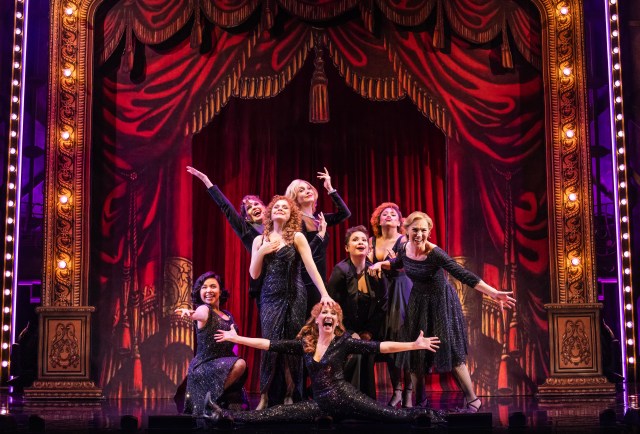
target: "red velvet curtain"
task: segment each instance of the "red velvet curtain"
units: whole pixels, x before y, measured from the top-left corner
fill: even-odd
[[[97,67],[92,175],[92,304],[97,306],[95,369],[108,396],[169,396],[183,377],[190,355],[191,325],[172,316],[173,308],[187,304],[192,275],[210,267],[221,268],[235,292],[230,307],[247,332],[255,332],[253,302],[244,296],[248,257],[199,184],[190,203],[192,182],[183,167],[191,160],[191,141],[194,145],[195,163],[207,161],[205,169],[235,204],[244,193],[255,192],[266,198],[283,190],[293,177],[313,178],[316,171],[326,165],[354,214],[348,224],[364,223],[376,202],[397,200],[405,213],[419,208],[435,215],[436,241],[469,265],[493,285],[516,291],[519,301],[516,315],[493,317],[485,324],[492,306],[476,294],[467,297],[472,347],[478,348],[478,359],[470,364],[480,392],[493,393],[498,388],[529,394],[546,374],[546,319],[541,305],[549,293],[542,83],[539,67],[540,42],[539,15],[528,1],[489,2],[483,6],[472,0],[413,0],[405,2],[330,0],[314,3],[292,0],[201,0],[178,7],[170,0],[144,0],[104,5],[98,13],[96,42],[104,64]],[[308,124],[308,79],[295,79],[313,46],[326,47],[325,63],[330,56],[343,79],[329,65],[331,121],[326,125]],[[442,129],[448,138],[446,164],[442,148],[426,118]],[[328,265],[342,257],[340,243],[331,244]],[[487,367],[507,358],[509,365],[494,376]],[[208,223],[204,224],[193,207],[202,203]],[[335,240],[341,238],[344,224],[331,233]],[[321,210],[331,206],[322,195]],[[404,121],[418,117],[409,127]]]
[[[345,258],[343,239],[346,228],[361,224],[369,227],[370,214],[379,203],[390,200],[399,203],[405,215],[414,210],[422,210],[433,216],[435,223],[434,242],[443,243],[445,231],[444,185],[445,181],[445,138],[441,131],[428,122],[409,101],[370,103],[349,89],[333,67],[327,67],[332,120],[326,124],[313,125],[308,122],[309,84],[314,64],[309,61],[282,93],[273,98],[259,101],[233,99],[208,127],[193,138],[193,165],[208,174],[235,205],[247,193],[259,194],[266,203],[273,194],[283,194],[291,179],[300,178],[311,181],[320,192],[318,209],[327,212],[335,211],[332,203],[315,174],[326,165],[332,177],[332,182],[353,213],[349,220],[328,230],[332,241],[327,254],[328,274],[335,263]],[[221,270],[232,295],[228,306],[245,333],[254,336],[259,335],[255,302],[247,296],[249,255],[207,193],[201,181],[194,182],[193,216],[194,238],[194,277],[209,269]],[[241,349],[250,366],[251,390],[258,390],[258,356],[255,351]]]

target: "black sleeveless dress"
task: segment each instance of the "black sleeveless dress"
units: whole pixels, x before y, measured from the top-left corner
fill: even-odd
[[[214,335],[218,329],[229,330],[232,324],[236,326],[229,312],[223,311],[229,319],[225,320],[213,311],[209,305],[209,316],[203,328],[197,329],[197,353],[190,363],[188,370],[184,413],[196,415],[201,415],[203,410],[203,404],[206,393],[211,392],[212,399],[219,402],[224,392],[224,384],[235,362],[239,359],[233,351],[234,344],[229,342],[218,343],[214,340]],[[240,388],[244,381],[240,381]]]
[[[278,250],[265,256],[262,271],[263,281],[260,298],[260,316],[262,337],[271,340],[294,339],[306,321],[305,313],[307,302],[307,295],[301,275],[301,257],[293,245],[286,245]],[[293,398],[298,401],[302,396],[302,360],[299,356],[285,355],[269,352],[263,352],[261,357],[260,370],[260,387],[261,393],[267,392],[269,396],[269,405],[283,403],[286,384],[284,374],[284,367],[287,363],[295,386]]]

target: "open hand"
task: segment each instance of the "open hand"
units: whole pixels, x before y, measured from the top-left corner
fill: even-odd
[[[320,171],[321,172],[317,172],[318,176],[318,179],[322,179],[324,181],[323,184],[324,188],[329,192],[329,191],[333,190],[333,188],[331,184],[331,178],[328,171],[326,167],[324,167],[324,172]]]
[[[209,179],[207,175],[190,166],[187,166],[187,172],[191,174],[199,179],[204,183],[207,188],[209,188],[213,185]]]
[[[369,275],[378,278],[380,278],[382,274],[381,264],[382,263],[378,262],[369,267],[367,271]]]
[[[259,249],[258,252],[264,255],[266,255],[276,251],[279,248],[280,244],[280,240],[275,240],[273,241],[269,241],[262,244]]]
[[[232,324],[229,331],[225,330],[218,329],[216,334],[214,336],[215,341],[218,342],[222,342],[231,341],[238,336],[234,325]]]
[[[511,308],[515,307],[516,300],[512,296],[514,291],[497,291],[496,289],[495,293],[491,294],[492,298],[500,303],[501,309],[505,308]]]
[[[324,296],[322,296],[320,301],[323,305],[327,305],[329,307],[333,307],[335,303],[335,301],[328,295]]]
[[[180,314],[181,317],[189,317],[189,319],[194,312],[193,310],[186,308],[178,308],[173,311],[177,314]]]
[[[434,352],[439,348],[440,340],[438,337],[431,337],[425,338],[423,331],[420,331],[420,334],[414,343],[417,349],[427,350]]]

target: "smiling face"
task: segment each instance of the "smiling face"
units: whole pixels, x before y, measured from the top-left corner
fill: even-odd
[[[338,313],[336,309],[326,306],[322,306],[321,310],[316,320],[320,333],[333,334],[339,321]]]
[[[203,302],[204,303],[215,307],[219,306],[221,291],[220,285],[217,279],[211,277],[207,278],[200,289],[200,297]]]
[[[254,224],[255,223],[262,224],[265,213],[265,207],[263,203],[257,200],[248,199],[245,202],[246,213]]]
[[[361,231],[355,231],[350,235],[345,248],[346,252],[352,257],[359,257],[366,256],[369,251],[368,238],[367,234]]]
[[[303,181],[300,182],[295,191],[296,195],[295,201],[301,206],[308,204],[314,204],[317,199],[317,195],[314,188],[308,182]]]
[[[409,238],[409,241],[418,247],[422,247],[426,242],[429,236],[431,230],[428,223],[425,219],[419,218],[413,221],[407,228],[407,234]]]
[[[274,203],[271,212],[271,220],[274,221],[278,220],[284,222],[289,221],[291,214],[291,210],[288,202],[284,199],[280,199]]]

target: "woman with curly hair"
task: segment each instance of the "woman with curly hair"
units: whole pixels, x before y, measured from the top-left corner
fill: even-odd
[[[222,278],[214,271],[209,271],[196,278],[191,294],[194,309],[178,308],[175,312],[196,322],[197,326],[196,336],[197,342],[196,354],[188,367],[185,405],[184,412],[188,414],[201,415],[203,411],[204,396],[208,393],[211,399],[221,404],[223,400],[227,402],[234,401],[240,403],[247,404],[243,386],[247,376],[246,367],[246,362],[234,353],[234,347],[231,343],[217,342],[213,339],[217,330],[230,330],[235,324],[232,315],[219,307],[228,299],[228,291],[222,287]]]
[[[392,202],[384,202],[377,207],[372,214],[370,219],[373,235],[369,240],[371,248],[369,254],[369,260],[373,264],[395,257],[402,243],[406,242],[402,225],[402,214],[398,205]],[[387,289],[388,299],[388,305],[384,322],[383,339],[388,340],[404,340],[403,330],[412,283],[404,271],[405,270],[383,270],[382,280]],[[388,355],[387,365],[393,390],[393,394],[387,405],[396,407],[399,403],[404,407],[412,407],[412,383],[409,365],[409,358],[403,353]],[[401,386],[404,379],[404,388]]]
[[[300,231],[300,212],[296,204],[287,196],[275,196],[267,207],[263,234],[256,237],[253,243],[250,271],[251,278],[262,280],[260,300],[260,317],[262,336],[269,340],[293,339],[304,323],[307,300],[307,293],[301,277],[301,265],[303,264],[320,294],[323,303],[333,304],[313,260],[310,247],[305,237]],[[289,404],[302,398],[302,361],[300,357],[273,353],[263,353],[260,366],[260,383],[261,397],[257,409],[265,409],[270,403],[282,403]]]
[[[382,405],[359,391],[344,379],[342,368],[349,354],[395,353],[400,351],[421,350],[436,351],[440,340],[436,337],[425,338],[421,333],[414,342],[379,342],[354,339],[345,330],[342,320],[342,310],[336,302],[331,307],[327,304],[318,303],[313,307],[311,316],[294,340],[273,341],[266,339],[244,337],[237,335],[235,329],[219,331],[215,336],[217,342],[231,342],[271,352],[301,355],[309,371],[313,392],[313,401],[306,401],[287,406],[277,406],[261,411],[237,412],[228,412],[219,408],[212,400],[205,400],[205,415],[214,419],[224,416],[232,416],[235,421],[246,423],[310,422],[320,417],[330,417],[338,420],[345,419],[357,419],[400,422],[411,422],[418,415],[434,416],[433,412],[425,408],[397,409]],[[208,408],[215,410],[212,414],[208,414]]]

